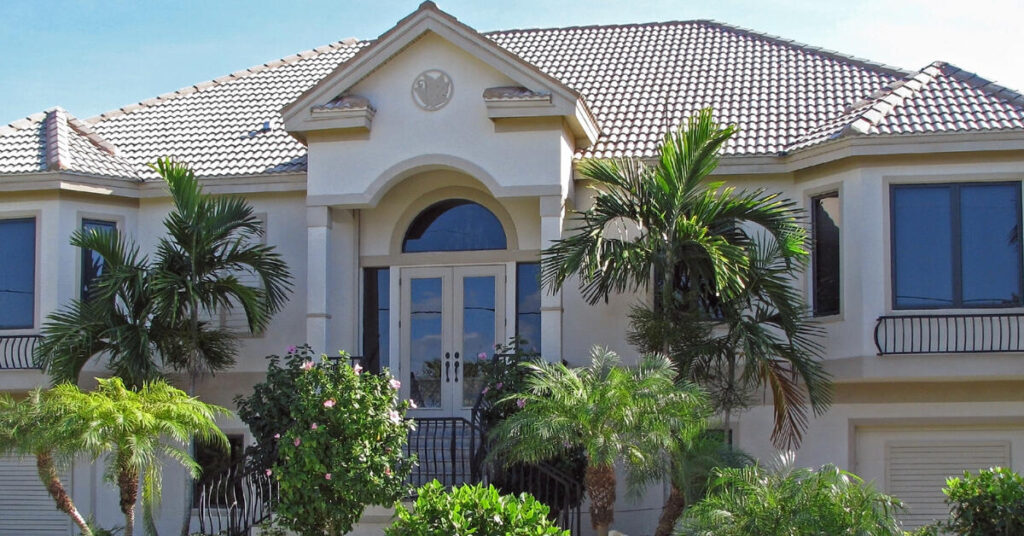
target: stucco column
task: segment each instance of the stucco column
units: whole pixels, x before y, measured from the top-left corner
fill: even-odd
[[[552,362],[556,362],[562,358],[562,292],[549,293],[545,288],[541,296],[541,355],[546,359]],[[562,230],[565,211],[562,196],[546,196],[540,198],[541,234],[541,248],[545,249],[562,236]]]
[[[316,353],[328,351],[328,326],[330,321],[328,293],[328,260],[330,256],[331,234],[331,209],[326,206],[308,206],[307,211],[307,274],[306,278],[307,296],[306,341]]]
[[[359,306],[360,302],[359,279],[359,226],[358,211],[354,209],[343,209],[335,207],[331,212],[332,223],[330,241],[331,245],[327,268],[329,280],[327,287],[329,293],[334,299],[329,303],[331,316],[328,322],[329,332],[325,352],[331,356],[337,355],[338,350],[344,350],[354,355],[359,355]]]

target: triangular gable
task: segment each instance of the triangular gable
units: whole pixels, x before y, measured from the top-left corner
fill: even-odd
[[[374,112],[372,102],[363,108],[347,108],[338,114],[338,121],[324,122],[324,107],[337,99],[424,34],[432,32],[522,85],[524,90],[538,94],[545,93],[552,95],[547,110],[540,112],[517,107],[517,114],[536,116],[540,115],[563,116],[576,137],[578,145],[587,146],[596,141],[599,130],[595,119],[579,93],[510,52],[438,8],[432,1],[425,1],[415,11],[379,37],[373,44],[365,48],[283,108],[281,112],[288,130],[301,140],[307,131],[338,128],[369,128]],[[491,118],[512,116],[504,107],[496,106]],[[314,109],[321,114],[314,118]]]

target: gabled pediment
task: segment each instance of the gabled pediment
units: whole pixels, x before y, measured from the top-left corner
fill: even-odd
[[[494,69],[516,84],[512,86],[489,88],[477,97],[486,105],[488,117],[495,121],[521,117],[561,117],[575,138],[578,147],[587,147],[596,140],[599,132],[596,121],[580,94],[482,35],[441,10],[432,2],[427,1],[396,25],[282,109],[286,129],[295,137],[304,141],[309,132],[369,131],[377,108],[387,105],[351,92],[353,88],[426,34],[433,34]]]

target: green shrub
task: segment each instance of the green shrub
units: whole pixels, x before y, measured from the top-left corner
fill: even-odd
[[[855,475],[828,464],[817,471],[805,468],[793,468],[791,455],[773,471],[759,466],[715,470],[709,495],[686,512],[680,524],[680,534],[707,536],[808,536],[829,535],[896,536],[904,534],[895,515],[902,505],[898,500],[878,492]]]
[[[947,480],[947,486],[943,490],[951,507],[950,519],[935,525],[956,535],[971,536],[1007,536],[1024,534],[1024,477],[1008,469],[997,467],[981,471],[974,477],[967,471],[962,478],[951,478]]]
[[[278,443],[276,463],[266,470],[280,482],[280,499],[274,510],[281,525],[302,535],[333,536],[348,533],[359,519],[366,506],[390,504],[409,491],[404,482],[411,469],[412,461],[403,457],[403,449],[411,422],[403,418],[409,403],[397,399],[398,382],[386,374],[374,375],[349,366],[343,353],[341,361],[333,362],[323,357],[317,362],[309,359],[298,366],[299,374],[292,379],[293,390],[287,398],[293,402],[289,409],[290,421],[273,436]],[[294,371],[290,367],[270,372],[291,377]]]
[[[569,532],[556,527],[548,518],[549,508],[527,494],[516,496],[500,494],[493,486],[484,487],[479,484],[458,486],[447,492],[437,480],[420,487],[413,509],[409,510],[400,503],[395,504],[397,520],[384,532],[388,536],[451,536],[455,535],[492,536],[568,536]]]

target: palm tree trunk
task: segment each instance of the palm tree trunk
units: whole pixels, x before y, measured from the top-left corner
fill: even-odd
[[[598,466],[588,465],[584,478],[584,484],[591,503],[590,509],[592,526],[599,536],[607,536],[611,525],[614,520],[614,507],[616,499],[616,478],[614,466]]]
[[[670,493],[663,508],[654,536],[670,536],[676,523],[686,506],[686,501],[685,494],[673,484],[671,487]]]
[[[57,509],[67,514],[78,527],[83,536],[93,536],[92,531],[85,520],[75,506],[59,478],[52,453],[48,451],[36,454],[36,461],[38,476],[55,502]]]
[[[134,532],[135,514],[135,505],[138,499],[139,485],[139,473],[135,470],[124,468],[124,466],[119,464],[122,468],[118,473],[117,481],[119,489],[119,502],[121,510],[125,517],[124,536],[133,536]]]

